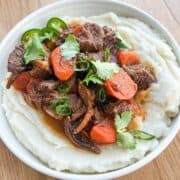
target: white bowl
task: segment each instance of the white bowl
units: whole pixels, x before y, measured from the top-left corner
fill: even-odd
[[[133,17],[139,19],[158,31],[162,34],[172,48],[179,61],[180,59],[180,55],[178,45],[174,39],[166,29],[156,20],[151,16],[141,10],[124,3],[120,1],[100,0],[70,0],[66,1],[62,0],[42,8],[34,12],[25,18],[16,25],[7,35],[2,42],[0,46],[0,82],[3,80],[7,71],[7,59],[9,54],[13,49],[17,43],[22,33],[26,30],[32,27],[40,27],[46,22],[49,17],[56,16],[86,16],[99,15],[110,11],[115,13],[118,15]],[[67,172],[60,172],[53,170],[49,168],[40,161],[27,150],[22,146],[16,138],[9,126],[4,112],[0,106],[0,136],[3,141],[10,150],[20,159],[25,163],[34,169],[40,172],[56,178],[69,179],[110,179],[122,176],[134,171],[138,169],[148,163],[160,154],[168,145],[173,139],[178,131],[180,122],[180,117],[173,120],[169,134],[162,140],[157,148],[141,160],[129,166],[122,169],[117,170],[110,172],[98,174],[74,174]],[[0,89],[0,102],[2,102],[2,89]]]

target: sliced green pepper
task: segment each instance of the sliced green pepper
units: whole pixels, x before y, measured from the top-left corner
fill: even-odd
[[[39,36],[41,30],[39,29],[31,29],[27,31],[22,35],[21,40],[21,42],[24,44],[28,42],[29,39],[35,36]]]
[[[67,29],[68,28],[66,23],[61,19],[56,17],[52,17],[54,18],[49,19],[47,23],[47,27],[53,28],[59,32],[60,31],[62,30],[60,29]]]
[[[41,41],[45,40],[46,39],[51,40],[53,37],[58,35],[60,33],[53,28],[49,27],[44,27],[46,28],[41,29],[40,33],[40,37]]]

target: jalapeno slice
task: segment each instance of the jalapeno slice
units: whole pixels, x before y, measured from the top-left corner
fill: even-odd
[[[60,33],[53,28],[47,27],[46,27],[42,29],[41,28],[40,37],[42,41],[46,39],[51,40],[51,39],[59,34]]]
[[[54,18],[49,19],[47,23],[47,27],[53,28],[59,32],[60,31],[62,30],[60,29],[67,29],[68,28],[66,23],[61,19],[56,17],[52,17]]]
[[[39,29],[31,29],[27,31],[22,35],[21,40],[21,41],[23,44],[27,43],[30,38],[35,36],[39,36],[41,30]]]

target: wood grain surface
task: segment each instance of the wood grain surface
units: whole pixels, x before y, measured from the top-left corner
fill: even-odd
[[[123,180],[161,180],[180,180],[180,134],[179,132],[174,140],[164,152],[157,158],[152,162],[139,170],[133,173],[118,179]],[[172,33],[176,40],[180,43],[180,0],[125,0],[125,1],[142,9],[151,14],[156,18]],[[15,24],[25,16],[31,12],[45,5],[56,1],[54,0],[0,0],[0,39],[2,39]],[[53,180],[53,178],[43,175],[35,171],[23,163],[19,160],[6,148],[4,144],[0,140],[0,180]]]

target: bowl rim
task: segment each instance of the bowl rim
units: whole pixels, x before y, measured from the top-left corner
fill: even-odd
[[[175,136],[178,131],[180,127],[180,119],[179,117],[176,124],[177,125],[172,127],[171,132],[169,132],[167,136],[162,140],[161,145],[160,147],[160,145],[150,153],[143,158],[133,164],[123,168],[109,172],[94,174],[80,174],[70,173],[59,171],[54,170],[47,167],[48,166],[44,167],[36,163],[31,161],[25,156],[20,153],[16,147],[14,147],[0,131],[0,137],[3,142],[6,146],[16,157],[22,161],[27,165],[35,170],[36,170],[42,173],[55,178],[72,179],[85,179],[83,178],[90,179],[94,178],[99,179],[107,179],[114,178],[126,175],[135,171],[143,166],[147,164],[154,159],[168,146]],[[62,0],[47,5],[36,10],[31,13],[27,16],[20,20],[8,33],[4,38],[2,41],[0,45],[0,50],[4,48],[9,39],[23,23],[27,23],[30,18],[35,17],[40,13],[45,12],[58,4],[63,4],[70,1],[73,2],[82,2],[85,0],[73,0],[65,1],[67,0]],[[165,27],[158,21],[152,16],[140,9],[121,1],[115,0],[87,0],[94,3],[98,1],[100,2],[113,3],[114,3],[123,7],[127,7],[135,11],[143,16],[145,16],[150,20],[155,23],[155,25],[163,31],[172,42],[173,46],[174,44],[174,49],[179,49],[179,47],[177,43],[173,37]],[[177,58],[180,56],[176,54]],[[23,145],[22,146],[26,149]]]

